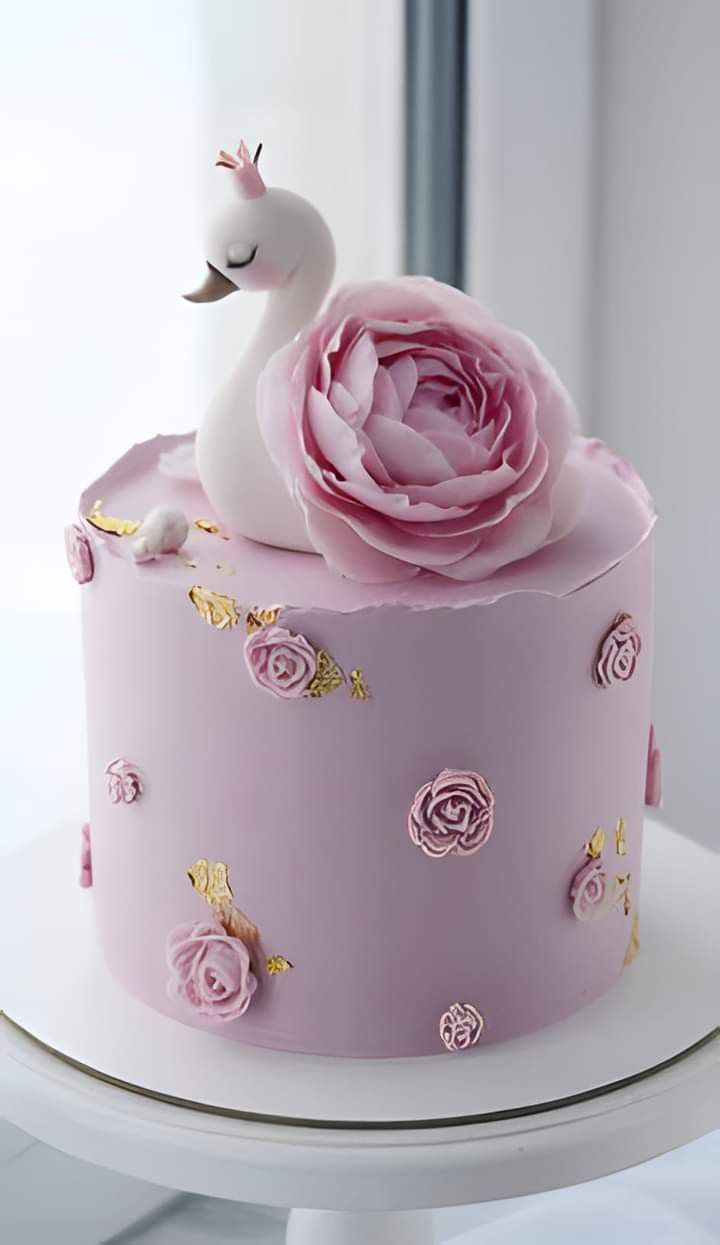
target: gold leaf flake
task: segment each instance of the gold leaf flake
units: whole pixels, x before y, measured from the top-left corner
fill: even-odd
[[[233,902],[233,893],[230,885],[227,865],[223,862],[210,861],[206,858],[201,858],[186,872],[193,886],[205,899],[213,909],[217,920],[228,935],[239,939],[247,945],[257,942],[260,936],[257,926]]]
[[[217,571],[230,576],[235,574],[235,568],[231,565],[218,562],[215,568]]]
[[[220,528],[218,524],[209,520],[200,518],[195,520],[194,524],[197,529],[209,534],[220,534]]]
[[[350,671],[351,694],[352,698],[360,700],[368,700],[371,694],[368,686],[365,680],[361,669],[355,668]]]
[[[225,931],[229,936],[238,938],[248,946],[259,941],[260,933],[256,925],[235,905],[230,905],[222,908],[218,913],[218,918]]]
[[[344,684],[345,679],[342,671],[335,661],[326,651],[321,649],[316,652],[316,673],[305,694],[313,698],[319,698],[336,690]]]
[[[256,631],[277,624],[282,606],[264,607],[255,606],[247,611],[245,619],[246,631],[248,635]]]
[[[631,901],[629,893],[629,889],[626,887],[624,895],[624,901],[623,908],[625,916],[629,915],[631,908]]]
[[[234,627],[239,619],[236,601],[232,598],[195,584],[190,590],[188,595],[200,616],[210,625],[220,629],[226,629]]]
[[[624,965],[629,966],[634,960],[639,949],[639,912],[636,910],[634,914],[629,941],[624,959]]]
[[[598,827],[586,846],[586,850],[587,854],[590,859],[597,859],[601,856],[605,843],[605,831]]]
[[[623,856],[627,854],[627,848],[625,834],[625,823],[623,818],[619,818],[615,830],[616,851],[618,855]]]
[[[102,514],[102,500],[97,500],[93,505],[90,512],[86,517],[88,522],[97,529],[105,533],[121,536],[132,535],[141,527],[140,521],[121,519]]]
[[[211,906],[222,909],[225,905],[232,903],[233,893],[229,883],[228,868],[225,863],[210,861],[206,858],[201,858],[187,870],[187,874],[194,888],[200,892]]]
[[[273,976],[287,971],[293,968],[293,964],[281,955],[274,955],[267,958],[266,965],[268,973]]]

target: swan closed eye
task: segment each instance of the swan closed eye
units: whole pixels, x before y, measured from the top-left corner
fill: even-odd
[[[227,268],[240,268],[248,266],[254,259],[258,249],[258,244],[251,247],[247,244],[232,244],[228,247],[227,260]]]

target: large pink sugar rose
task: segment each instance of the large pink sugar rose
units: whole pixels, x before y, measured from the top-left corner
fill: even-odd
[[[272,459],[304,513],[311,542],[333,568],[347,576],[367,583],[408,579],[424,568],[457,580],[477,580],[563,536],[575,523],[581,501],[579,483],[565,458],[577,424],[571,400],[549,364],[527,338],[495,321],[488,312],[461,292],[428,278],[408,278],[347,286],[336,295],[324,313],[293,342],[273,356],[258,383],[258,412],[262,432]]]
[[[237,938],[228,936],[220,925],[205,923],[188,923],[177,927],[168,935],[166,951],[170,977],[167,988],[170,998],[179,999],[199,1014],[223,1021],[236,1020],[246,1012],[257,986],[257,980],[251,968],[250,954],[244,943]]]

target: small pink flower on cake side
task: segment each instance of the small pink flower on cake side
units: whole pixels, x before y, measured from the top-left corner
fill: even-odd
[[[573,878],[570,889],[570,898],[574,915],[578,920],[589,921],[604,915],[611,904],[614,897],[610,887],[610,880],[601,859],[592,859],[583,864]]]
[[[662,756],[661,751],[657,743],[654,725],[651,724],[649,733],[645,793],[645,803],[647,807],[658,808],[662,806]]]
[[[79,881],[79,885],[84,888],[92,887],[92,866],[90,832],[90,827],[87,823],[82,826],[81,835],[81,863]]]
[[[281,699],[296,699],[306,694],[316,675],[317,659],[315,651],[303,636],[294,634],[279,625],[253,631],[247,638],[245,645],[245,659],[249,673],[255,685]]]
[[[431,782],[424,785],[416,794],[409,814],[408,829],[411,840],[428,855],[434,858],[441,858],[451,854],[469,855],[479,850],[487,841],[493,829],[495,797],[487,781],[479,773],[445,769]]]
[[[484,1019],[478,1010],[470,1003],[454,1003],[442,1016],[440,1022],[440,1033],[441,1039],[447,1050],[453,1052],[466,1050],[477,1044],[484,1030]]]
[[[170,998],[180,1000],[197,1013],[221,1021],[231,1021],[242,1017],[247,1010],[257,987],[257,980],[252,970],[249,951],[241,940],[227,935],[219,924],[197,922],[178,925],[168,936],[166,947],[167,962],[170,973],[167,989]]]
[[[143,791],[143,783],[137,767],[134,763],[124,758],[117,758],[106,766],[105,773],[108,780],[108,793],[112,803],[132,803],[140,797]]]
[[[578,426],[572,402],[551,366],[525,336],[503,325],[464,293],[429,278],[408,277],[389,281],[371,281],[342,288],[319,317],[290,344],[273,355],[260,377],[257,393],[258,418],[267,449],[289,492],[302,509],[311,543],[335,571],[360,582],[406,581],[424,569],[460,581],[476,581],[564,536],[575,525],[583,500],[578,474],[565,459]]]
[[[67,559],[72,575],[79,584],[84,584],[92,580],[94,572],[94,562],[91,544],[88,536],[78,524],[66,525],[64,536]]]
[[[593,668],[593,678],[596,685],[601,688],[609,688],[615,683],[628,681],[634,674],[642,646],[641,638],[633,617],[627,612],[618,613],[600,642]]]

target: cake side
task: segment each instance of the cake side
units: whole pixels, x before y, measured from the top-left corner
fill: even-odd
[[[230,1039],[281,1049],[356,1056],[420,1055],[505,1039],[554,1022],[605,992],[622,972],[637,911],[652,659],[652,515],[634,480],[623,477],[611,455],[584,447],[590,491],[585,518],[561,543],[479,585],[428,582],[372,587],[336,581],[318,559],[223,539],[194,483],[171,482],[168,496],[202,522],[181,554],[141,567],[125,556],[123,537],[82,525],[92,547],[93,575],[82,591],[88,705],[93,884],[99,937],[111,971],[130,991],[156,1009]],[[197,1004],[184,970],[200,946],[187,931],[213,921],[212,885],[228,890],[244,929],[250,964],[225,966],[240,984],[234,1012]],[[103,511],[140,516],[164,488],[155,470],[143,475],[136,460],[103,481]],[[277,627],[280,665],[267,660]],[[448,770],[444,790],[426,792]]]

